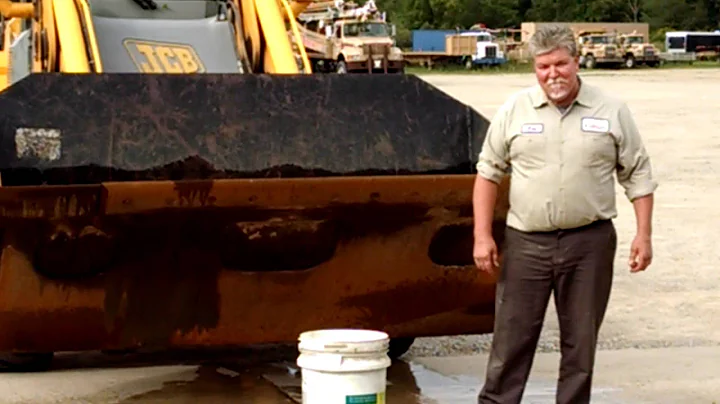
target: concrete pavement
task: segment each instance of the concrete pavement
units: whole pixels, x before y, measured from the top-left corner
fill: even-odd
[[[58,368],[50,372],[19,374],[0,374],[0,403],[14,404],[21,403],[45,404],[72,403],[193,403],[197,402],[267,404],[292,404],[301,402],[301,378],[291,355],[270,363],[253,361],[220,353],[206,359],[189,358],[169,361],[164,357],[140,354],[121,357],[111,357],[95,354],[68,355],[60,358]],[[702,404],[720,404],[720,347],[696,347],[692,348],[664,348],[641,350],[600,351],[598,355],[593,398],[593,404],[693,403]],[[487,359],[486,355],[414,358],[408,361],[396,361],[388,371],[387,404],[457,404],[474,403],[481,385]],[[555,353],[537,354],[523,403],[553,404],[559,355]]]

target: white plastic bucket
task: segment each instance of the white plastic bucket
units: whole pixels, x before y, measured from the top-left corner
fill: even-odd
[[[379,331],[351,329],[330,329],[304,332],[299,336],[299,347],[300,355],[297,360],[297,365],[301,368],[302,380],[302,404],[385,404],[387,368],[392,364],[388,355],[389,335]]]

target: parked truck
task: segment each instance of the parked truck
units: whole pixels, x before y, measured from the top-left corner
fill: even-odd
[[[606,65],[617,66],[622,65],[624,61],[621,47],[617,40],[616,35],[607,32],[603,30],[594,30],[592,31],[580,31],[577,35],[578,48],[580,56],[580,65],[585,68],[590,69],[594,68],[600,65]]]
[[[482,65],[496,66],[506,63],[506,59],[498,44],[494,42],[492,34],[487,30],[454,31],[450,30],[414,30],[412,34],[412,51],[404,52],[404,58],[408,64],[419,65],[430,68],[437,64],[458,64],[463,65],[468,69]]]
[[[651,67],[655,67],[659,66],[661,61],[658,50],[654,45],[648,42],[642,34],[635,32],[628,34],[620,34],[618,37],[619,42],[623,51],[623,58],[625,63],[625,67],[632,68],[639,64],[643,64]]]
[[[604,66],[633,68],[639,64],[643,64],[653,67],[659,66],[661,62],[660,55],[655,46],[648,42],[643,34],[635,32],[623,33],[609,32],[605,30],[579,31],[577,38],[580,56],[580,66],[590,69],[600,66]]]
[[[395,26],[387,23],[385,14],[378,10],[373,0],[368,0],[362,7],[355,2],[335,1],[316,1],[308,7],[298,16],[299,28],[305,50],[315,72],[332,72],[343,74],[356,72],[375,73],[404,73],[403,52],[394,44]]]

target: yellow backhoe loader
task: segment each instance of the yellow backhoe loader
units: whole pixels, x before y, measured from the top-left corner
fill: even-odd
[[[487,333],[492,331],[495,280],[474,268],[472,257],[472,191],[474,164],[489,122],[475,111],[412,75],[312,74],[294,18],[308,3],[285,0],[0,0],[3,33],[0,54],[0,351],[7,353],[2,362],[12,369],[46,366],[57,351],[118,350],[148,347],[161,349],[293,342],[305,330],[336,327],[380,328],[392,335],[391,356],[401,355],[417,336]],[[497,208],[497,238],[501,240],[507,206],[505,186]]]

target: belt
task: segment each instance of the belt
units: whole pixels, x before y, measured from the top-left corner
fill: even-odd
[[[520,232],[530,234],[547,235],[556,235],[580,232],[596,227],[600,227],[605,225],[612,224],[612,219],[599,219],[589,224],[573,228],[563,229],[557,229],[545,231],[534,231],[528,232],[522,231]],[[513,228],[512,230],[517,231],[521,231]]]

